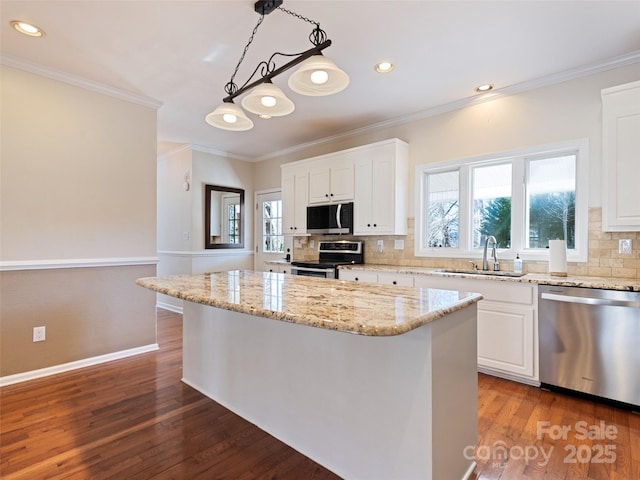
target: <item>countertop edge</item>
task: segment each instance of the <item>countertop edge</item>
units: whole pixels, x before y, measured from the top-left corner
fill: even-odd
[[[478,280],[495,281],[544,285],[576,287],[626,291],[640,292],[640,280],[619,278],[577,276],[557,277],[545,274],[528,273],[520,277],[498,276],[484,275],[484,274],[441,272],[439,268],[401,266],[382,264],[355,264],[353,265],[340,265],[338,269],[353,270],[364,270],[391,273],[434,276],[456,278],[464,278]]]
[[[137,285],[159,293],[195,303],[274,320],[334,331],[374,337],[382,337],[400,335],[430,323],[469,306],[482,300],[483,296],[477,293],[465,292],[467,296],[445,307],[426,313],[400,325],[389,327],[369,326],[361,324],[339,324],[328,319],[324,320],[318,317],[311,318],[286,312],[278,312],[266,309],[255,308],[245,304],[232,303],[215,298],[192,294],[187,291],[183,291],[166,287],[161,287],[153,282],[160,277],[144,277],[136,280]],[[431,288],[429,290],[444,290]]]

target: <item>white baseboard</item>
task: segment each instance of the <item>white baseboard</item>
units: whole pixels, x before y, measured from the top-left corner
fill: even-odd
[[[483,367],[478,367],[478,372],[512,381],[529,385],[536,387],[540,387],[541,384],[539,380],[533,379],[529,379],[509,374],[510,373],[501,372]]]
[[[474,461],[473,461],[466,472],[462,478],[462,480],[466,480],[470,479],[472,474],[473,474],[476,467],[477,467],[477,463]]]
[[[157,351],[159,347],[157,343],[148,345],[89,358],[63,364],[22,373],[0,377],[0,387],[10,385],[35,379],[57,374],[111,361],[153,351]]]

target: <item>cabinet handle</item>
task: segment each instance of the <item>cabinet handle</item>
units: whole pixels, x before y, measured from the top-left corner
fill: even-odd
[[[367,227],[371,227],[371,224],[367,224]]]
[[[294,230],[297,230],[297,227],[293,227]]]
[[[377,227],[377,224],[373,224],[374,227]]]
[[[269,272],[273,272],[273,269],[270,269]]]
[[[295,227],[290,227],[290,230],[293,230],[294,228]]]
[[[328,194],[324,194],[326,195],[324,196],[328,198],[330,196]]]
[[[394,284],[392,285],[397,285],[397,281],[394,280],[392,283]]]
[[[334,196],[332,192],[330,195],[332,198]]]
[[[357,281],[360,279],[357,277],[356,276],[354,280]]]

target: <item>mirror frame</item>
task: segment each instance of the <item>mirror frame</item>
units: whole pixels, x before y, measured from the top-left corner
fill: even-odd
[[[244,248],[244,232],[245,228],[244,201],[244,189],[205,184],[205,192],[204,229],[205,249],[221,249]],[[240,200],[240,213],[239,236],[239,243],[212,243],[210,234],[211,222],[211,193],[214,191],[219,191],[239,194]]]

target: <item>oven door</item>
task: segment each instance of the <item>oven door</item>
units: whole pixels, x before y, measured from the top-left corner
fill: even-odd
[[[335,268],[315,268],[296,266],[291,265],[290,270],[292,275],[298,275],[315,277],[326,278],[335,278]]]

